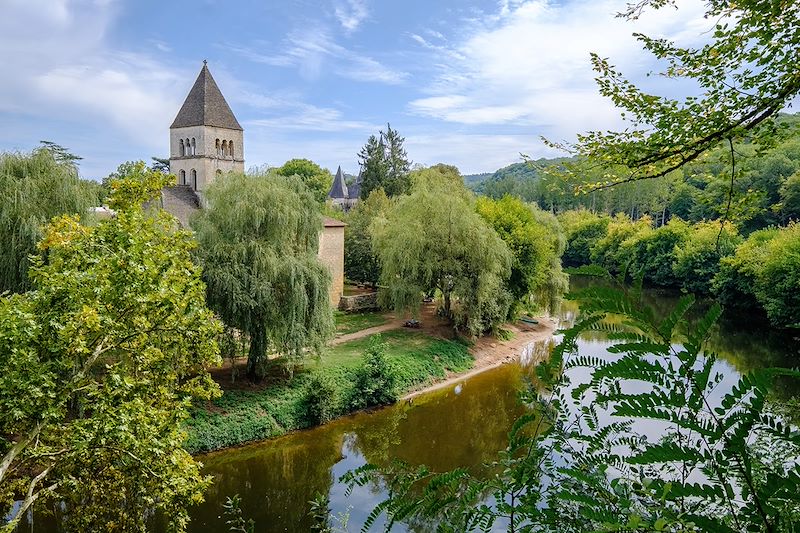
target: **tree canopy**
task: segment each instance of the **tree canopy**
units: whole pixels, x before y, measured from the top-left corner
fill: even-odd
[[[324,202],[333,182],[333,176],[329,170],[323,168],[316,163],[308,159],[299,159],[295,158],[288,161],[276,169],[277,174],[288,177],[295,176],[299,177],[313,193],[316,199],[320,202]]]
[[[358,155],[361,171],[362,182],[360,192],[361,198],[366,199],[372,191],[381,187],[389,197],[405,194],[409,191],[411,184],[409,174],[411,163],[403,146],[405,139],[387,123],[387,132],[381,131],[378,136],[371,135]]]
[[[274,173],[252,175],[232,174],[218,177],[205,192],[207,206],[191,221],[199,244],[196,253],[207,288],[207,304],[231,327],[238,329],[249,337],[248,376],[253,380],[260,380],[264,375],[268,354],[284,356],[290,362],[305,355],[307,350],[318,353],[333,330],[332,312],[329,300],[330,273],[317,257],[319,233],[322,229],[322,219],[314,193],[302,181]]]
[[[373,225],[374,245],[382,267],[381,281],[387,288],[387,297],[397,310],[417,310],[424,295],[439,291],[442,298],[442,312],[458,327],[462,327],[474,334],[483,333],[503,321],[508,313],[511,297],[505,289],[504,283],[510,272],[512,258],[507,246],[492,228],[476,213],[471,193],[464,188],[455,188],[447,177],[417,182],[409,195],[400,197],[383,218],[376,220]]]
[[[345,220],[348,225],[345,232],[344,267],[345,276],[350,280],[372,284],[374,286],[379,282],[381,270],[379,260],[373,248],[372,236],[370,229],[372,222],[378,218],[386,215],[391,206],[391,202],[382,189],[376,189],[365,199],[356,204],[347,215]]]
[[[28,153],[0,153],[0,294],[4,291],[22,292],[32,287],[28,278],[29,256],[36,253],[36,243],[42,238],[44,226],[54,217],[64,214],[84,214],[92,205],[97,205],[98,197],[96,186],[79,178],[73,159],[66,156],[61,152],[48,145]]]
[[[221,327],[204,303],[204,287],[189,251],[195,245],[189,232],[181,231],[173,217],[164,213],[145,213],[141,203],[121,196],[130,190],[147,190],[146,199],[153,199],[172,178],[150,171],[144,176],[119,176],[112,198],[118,209],[116,217],[86,227],[75,215],[56,218],[45,230],[29,273],[33,291],[0,298],[0,450],[0,503],[8,521],[2,531],[10,531],[34,501],[62,506],[67,529],[78,531],[145,531],[145,517],[155,510],[161,510],[178,532],[188,523],[187,507],[202,500],[202,495],[210,480],[200,474],[200,466],[182,447],[185,436],[181,428],[192,399],[208,399],[219,391],[204,369],[219,362],[216,339]],[[134,187],[123,184],[125,180],[138,181]]]

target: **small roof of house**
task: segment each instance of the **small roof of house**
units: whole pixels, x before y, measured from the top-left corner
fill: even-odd
[[[339,166],[328,195],[329,198],[342,198],[340,199],[348,198],[348,191],[346,183],[340,166]]]
[[[345,227],[348,225],[347,224],[341,221],[334,219],[330,217],[325,216],[323,217],[324,227]]]
[[[236,130],[243,130],[221,92],[204,61],[203,66],[198,76],[170,128],[178,128],[194,126],[211,126]]]

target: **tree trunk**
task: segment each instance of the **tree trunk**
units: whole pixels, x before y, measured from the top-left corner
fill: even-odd
[[[250,330],[250,344],[248,356],[247,371],[247,377],[253,382],[257,382],[264,378],[264,365],[266,358],[266,331],[263,325],[259,325]]]
[[[444,292],[443,296],[444,298],[444,306],[445,316],[448,320],[452,320],[451,307],[451,295],[449,290]]]

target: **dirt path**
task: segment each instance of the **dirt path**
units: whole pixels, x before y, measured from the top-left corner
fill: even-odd
[[[402,399],[407,400],[428,392],[452,386],[465,381],[473,376],[504,364],[519,360],[522,352],[530,343],[551,339],[556,326],[554,321],[547,317],[536,317],[540,324],[534,325],[528,325],[519,323],[503,326],[514,334],[512,339],[505,341],[501,341],[495,338],[485,337],[480,338],[470,350],[475,360],[473,368],[464,373],[455,373],[438,382],[423,389],[406,394]]]
[[[396,318],[393,318],[387,323],[358,331],[353,333],[341,335],[329,342],[330,346],[336,345],[358,339],[371,335],[403,327],[405,320]]]

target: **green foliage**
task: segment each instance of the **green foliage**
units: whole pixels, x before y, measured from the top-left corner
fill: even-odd
[[[275,170],[278,175],[289,177],[297,177],[301,179],[319,202],[324,202],[333,182],[333,176],[330,171],[321,167],[312,161],[307,159],[291,159]]]
[[[237,494],[231,497],[227,497],[226,502],[223,506],[223,510],[226,520],[225,524],[229,527],[228,531],[236,533],[255,533],[255,522],[251,519],[245,520],[241,507],[241,497]]]
[[[311,377],[316,376],[334,386],[336,403],[324,406],[330,416],[341,416],[355,403],[357,375],[364,361],[364,356],[376,341],[370,336],[330,347],[319,360],[307,362],[307,368],[296,373],[288,381],[283,375],[271,377],[264,390],[228,390],[207,407],[196,407],[187,423],[188,437],[185,447],[193,453],[210,451],[257,440],[269,438],[314,425],[318,421],[309,417],[308,402]],[[449,372],[462,372],[471,368],[473,361],[467,346],[458,342],[433,338],[418,332],[398,330],[384,333],[379,341],[384,345],[386,366],[393,368],[394,389],[396,397],[428,385],[447,376]]]
[[[484,197],[479,197],[476,202],[476,208],[479,215],[493,228],[508,247],[513,257],[510,275],[505,285],[515,302],[531,302],[536,295],[540,301],[549,302],[561,295],[563,291],[557,294],[547,293],[559,285],[552,280],[565,277],[561,269],[559,252],[564,251],[559,238],[561,234],[560,228],[541,224],[534,212],[539,209],[530,207],[517,198],[506,196],[499,200],[494,200]],[[516,306],[511,307],[509,315],[514,315]]]
[[[450,165],[440,163],[429,167],[418,168],[412,171],[409,175],[411,181],[412,187],[418,183],[425,183],[431,181],[435,181],[441,183],[450,183],[453,187],[460,188],[464,187],[464,179],[457,167]]]
[[[676,254],[676,249],[684,243],[688,237],[689,227],[686,223],[677,218],[673,218],[666,224],[650,232],[644,232],[637,237],[634,247],[635,250],[630,267],[631,272],[635,275],[643,275],[645,281],[654,285],[666,287],[678,286],[679,282],[673,270]]]
[[[800,323],[800,225],[792,224],[777,233],[774,238],[767,243],[765,249],[764,260],[757,270],[755,293],[757,299],[766,312],[772,324],[783,327]]]
[[[564,229],[567,242],[566,249],[563,256],[563,263],[567,266],[576,266],[591,263],[591,245],[606,234],[609,222],[608,217],[595,214],[585,210],[566,211],[559,215],[559,221]]]
[[[800,15],[800,6],[795,2],[708,2],[705,8],[704,18],[713,24],[703,45],[697,48],[683,48],[667,39],[635,34],[643,47],[667,67],[663,73],[670,78],[686,79],[701,88],[682,99],[647,94],[622,76],[606,59],[594,54],[592,59],[601,94],[611,99],[630,124],[621,132],[596,131],[580,136],[574,150],[592,160],[622,165],[631,171],[624,174],[606,176],[600,185],[665,175],[715,148],[723,141],[734,141],[746,138],[765,144],[773,141],[777,130],[774,118],[800,91],[795,61],[790,53],[800,48],[800,31],[796,23]],[[668,0],[645,0],[630,4],[623,16],[634,20],[647,8],[658,9],[675,3]]]
[[[781,211],[786,221],[800,221],[800,169],[786,179],[780,188],[781,204]]]
[[[522,400],[539,408],[519,419],[510,433],[508,447],[498,455],[496,475],[480,479],[463,470],[435,474],[424,467],[413,470],[401,464],[382,469],[368,465],[343,476],[351,488],[379,482],[392,489],[366,520],[365,531],[385,513],[387,531],[400,521],[436,524],[437,531],[549,531],[570,532],[669,531],[682,532],[795,531],[800,511],[800,466],[792,458],[800,456],[800,434],[767,407],[766,400],[771,380],[780,375],[800,378],[798,370],[761,369],[741,376],[736,383],[726,383],[715,367],[716,357],[704,345],[721,312],[715,305],[696,324],[685,319],[695,300],[686,295],[663,321],[641,302],[640,289],[593,287],[575,295],[581,306],[581,320],[565,332],[561,343],[537,370],[546,387],[541,393],[531,387]],[[615,340],[605,357],[576,353],[578,334],[600,330]]]
[[[375,286],[380,278],[380,265],[373,247],[372,236],[370,232],[370,226],[376,218],[385,216],[392,203],[380,187],[354,206],[347,215],[346,220],[348,225],[345,231],[344,264],[344,271],[347,279],[364,283],[369,283]]]
[[[73,159],[65,157],[53,148],[43,147],[28,153],[0,153],[0,291],[24,292],[32,286],[27,274],[30,264],[29,256],[36,253],[36,243],[43,237],[43,228],[52,218],[64,214],[83,215],[89,208],[98,203],[97,189],[91,184],[79,178]]]
[[[351,408],[358,409],[374,406],[394,403],[398,397],[396,370],[387,358],[385,346],[379,335],[370,339],[370,344],[364,356],[364,361],[355,374],[355,382],[353,394],[351,398]]]
[[[716,222],[707,222],[692,225],[686,240],[676,246],[673,271],[683,290],[690,293],[701,295],[710,295],[712,281],[719,271],[721,259],[732,255],[742,240],[739,236],[735,227],[729,223],[722,225]]]
[[[712,290],[715,296],[723,307],[743,311],[758,309],[759,305],[754,293],[759,271],[766,258],[767,245],[777,234],[779,230],[773,228],[754,232],[740,245],[736,249],[733,255],[720,259],[720,269],[712,283]]]
[[[511,256],[507,246],[476,212],[471,193],[462,187],[456,189],[448,179],[430,179],[416,184],[410,195],[400,197],[383,218],[377,220],[372,224],[373,244],[382,266],[381,283],[386,287],[385,296],[395,309],[417,311],[424,295],[431,294],[438,290],[442,296],[442,312],[458,327],[464,327],[473,334],[481,334],[504,320],[507,315],[511,299],[503,287],[510,272]]]
[[[361,171],[362,182],[360,191],[361,199],[366,199],[374,190],[382,188],[389,197],[405,194],[409,191],[411,184],[409,173],[411,165],[403,145],[405,139],[387,123],[387,132],[381,131],[379,136],[371,135],[358,155]]]
[[[175,177],[147,167],[145,161],[130,161],[121,164],[115,172],[110,174],[103,182],[103,186],[107,194],[106,202],[111,209],[118,210],[123,210],[143,204],[158,197],[162,188],[175,183]]]
[[[328,294],[330,274],[317,257],[318,235],[322,228],[322,221],[312,192],[299,180],[270,173],[265,175],[242,175],[230,174],[218,177],[205,192],[207,205],[192,222],[199,245],[196,254],[207,288],[207,299],[210,307],[228,324],[249,336],[248,377],[252,380],[263,379],[268,353],[278,353],[291,365],[306,355],[307,350],[318,353],[333,330],[332,312]]]
[[[322,372],[314,372],[307,381],[306,388],[306,420],[311,424],[315,425],[325,423],[336,417],[340,412],[340,398],[338,397],[339,391],[335,382],[331,376]]]
[[[619,213],[609,222],[606,234],[597,240],[590,248],[591,261],[611,272],[618,273],[626,271],[632,259],[631,255],[635,248],[635,244],[645,235],[652,231],[652,220],[648,217],[644,217],[634,222],[626,215]]]
[[[29,274],[34,291],[0,299],[0,449],[4,455],[0,469],[0,502],[8,522],[2,531],[13,531],[17,521],[35,501],[47,507],[62,506],[66,528],[77,531],[145,531],[144,515],[157,511],[163,512],[175,530],[183,531],[188,521],[187,507],[200,501],[210,480],[200,474],[200,467],[182,447],[186,435],[181,428],[192,400],[212,398],[219,391],[204,369],[219,362],[216,340],[221,328],[204,303],[204,286],[189,253],[194,244],[190,234],[179,229],[175,219],[163,212],[148,214],[135,199],[154,199],[160,192],[160,180],[145,180],[142,184],[120,184],[111,200],[120,207],[115,218],[89,226],[81,225],[76,217],[65,216],[55,219],[46,229]],[[134,175],[118,178],[138,182],[142,176]],[[137,191],[133,198],[121,197],[129,191]],[[18,496],[22,505],[11,506]]]

